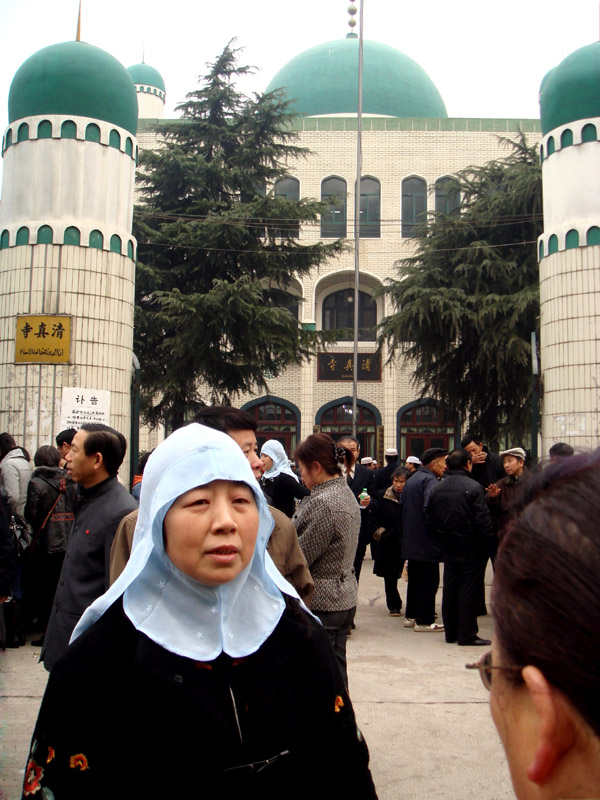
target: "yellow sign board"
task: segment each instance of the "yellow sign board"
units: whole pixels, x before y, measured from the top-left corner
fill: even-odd
[[[69,363],[70,355],[71,331],[71,317],[64,315],[45,315],[17,315],[17,322],[15,357],[15,363],[33,363],[64,364]]]

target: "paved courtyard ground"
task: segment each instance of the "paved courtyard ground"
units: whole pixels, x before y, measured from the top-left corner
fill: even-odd
[[[514,797],[502,748],[489,714],[488,698],[477,673],[464,670],[464,663],[480,658],[482,648],[471,648],[445,644],[443,634],[418,633],[403,627],[404,618],[391,618],[387,612],[383,591],[383,580],[372,575],[372,561],[366,560],[362,571],[355,631],[348,641],[350,691],[359,725],[369,745],[372,771],[380,800],[422,799],[433,800],[503,800]],[[0,799],[9,800],[20,798],[24,767],[31,734],[46,681],[46,672],[37,662],[39,650],[29,645],[0,655]],[[480,618],[481,635],[491,639],[492,625],[490,617]],[[401,581],[401,592],[404,598],[406,585]],[[488,569],[487,583],[491,582],[491,573]],[[438,613],[442,594],[438,593]]]

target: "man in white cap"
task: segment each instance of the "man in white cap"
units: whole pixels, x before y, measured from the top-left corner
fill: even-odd
[[[398,452],[396,448],[389,448],[385,450],[385,456],[386,466],[383,467],[374,471],[375,489],[377,491],[388,488],[392,483],[392,474],[398,465]]]
[[[500,539],[504,529],[512,515],[512,509],[515,499],[520,493],[529,476],[529,472],[525,467],[526,452],[522,447],[514,447],[499,453],[507,476],[487,486],[485,490],[487,494],[490,512],[497,521],[498,535]]]
[[[421,464],[421,462],[419,458],[415,456],[410,456],[406,458],[405,464],[406,468],[412,473],[416,472],[418,468]]]

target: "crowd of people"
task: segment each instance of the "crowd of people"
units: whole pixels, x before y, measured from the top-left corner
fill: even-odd
[[[474,664],[491,694],[491,713],[504,745],[518,798],[598,797],[574,793],[576,769],[598,753],[600,729],[597,705],[595,610],[600,564],[600,538],[594,526],[600,487],[600,452],[577,456],[562,442],[551,447],[549,467],[528,469],[526,451],[518,445],[492,454],[477,434],[466,435],[456,450],[433,447],[400,463],[396,449],[387,449],[383,468],[360,454],[359,440],[346,434],[336,442],[326,434],[311,434],[288,456],[279,440],[267,440],[258,450],[255,419],[239,409],[214,406],[200,410],[191,424],[171,435],[142,461],[131,492],[117,478],[127,449],[123,434],[99,423],[60,433],[56,447],[40,446],[31,467],[29,454],[7,433],[0,435],[0,596],[5,647],[21,646],[33,624],[49,680],[35,729],[25,777],[24,796],[88,797],[172,794],[190,787],[184,765],[203,754],[203,786],[226,795],[253,786],[270,798],[280,792],[282,779],[292,797],[304,794],[303,784],[288,778],[302,774],[313,779],[323,797],[341,789],[357,797],[375,797],[366,744],[356,726],[348,685],[346,642],[354,626],[361,568],[369,546],[390,616],[404,616],[399,581],[407,580],[404,626],[418,633],[443,633],[446,643],[467,647],[493,645],[479,636],[478,617],[486,612],[484,578],[489,558],[494,568],[493,609],[495,623],[493,649]],[[148,736],[161,761],[123,776],[115,753],[127,752],[138,766],[148,761]],[[553,601],[557,579],[565,591],[560,610]],[[185,722],[200,719],[200,732],[189,738]],[[443,563],[441,620],[435,610]],[[576,786],[595,787],[595,768]],[[115,714],[128,721],[115,731]]]

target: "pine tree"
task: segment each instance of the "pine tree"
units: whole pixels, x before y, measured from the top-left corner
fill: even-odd
[[[287,366],[311,356],[318,345],[335,338],[334,334],[303,330],[292,310],[295,300],[287,290],[294,275],[303,276],[343,250],[344,242],[301,244],[297,238],[300,225],[317,223],[323,204],[307,199],[295,201],[273,195],[274,181],[287,175],[287,163],[305,155],[305,150],[295,145],[289,106],[277,92],[244,97],[235,87],[235,79],[251,69],[237,64],[239,51],[229,43],[193,92],[177,108],[182,118],[161,124],[162,147],[141,154],[143,203],[136,207],[135,232],[139,242],[136,288],[135,351],[141,361],[144,417],[151,425],[162,421],[177,427],[202,402],[229,402],[240,393],[267,389],[266,376],[277,377]]]
[[[542,232],[541,170],[536,146],[529,147],[522,134],[517,141],[503,140],[512,149],[507,158],[459,172],[445,187],[450,194],[460,192],[460,209],[446,214],[436,213],[424,224],[415,255],[397,262],[400,277],[389,281],[382,291],[390,297],[395,311],[380,323],[380,340],[389,344],[393,358],[400,353],[414,369],[414,381],[423,396],[432,396],[455,410],[490,443],[496,444],[501,433],[509,433],[517,443],[529,428],[531,417],[531,331],[538,331],[539,287],[536,239]]]

